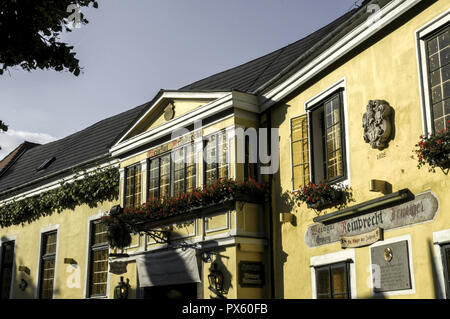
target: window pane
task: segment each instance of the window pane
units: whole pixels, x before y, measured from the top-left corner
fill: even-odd
[[[186,166],[187,164],[186,173],[186,191],[192,191],[196,186],[196,160],[195,162],[196,156],[194,146],[195,145],[191,144],[186,147],[186,162],[187,160]]]
[[[129,167],[125,169],[126,188],[125,197],[125,207],[135,207],[141,204],[141,168],[140,164],[135,166]]]
[[[108,249],[107,248],[100,250],[93,250],[91,253],[91,272],[90,293],[92,295],[106,295],[107,282],[108,266]]]
[[[343,175],[343,167],[341,137],[341,127],[342,125],[340,117],[340,99],[338,94],[324,105],[325,113],[325,124],[326,154],[327,158],[325,159],[324,164],[327,175],[327,179],[332,179]]]
[[[205,177],[205,184],[209,184],[213,182],[218,179],[218,171],[217,173],[219,162],[219,158],[217,142],[217,138],[218,139],[217,135],[213,135],[208,138],[206,144],[206,154]],[[225,173],[223,170],[223,168],[221,173]],[[219,157],[224,157],[222,155]]]
[[[433,39],[428,42],[428,48],[429,54],[433,54],[437,52],[438,50],[438,43],[437,38],[435,38]]]
[[[219,169],[219,178],[228,178],[228,152],[227,137],[225,133],[219,133],[218,137],[219,141],[218,148],[219,159],[218,157]]]
[[[333,296],[336,298],[347,298],[347,281],[346,274],[345,265],[341,265],[343,266],[336,267],[332,267],[333,292]]]
[[[148,182],[148,199],[153,199],[158,198],[159,180],[159,159],[154,159],[150,161],[149,181]]]
[[[447,107],[447,99],[450,99],[450,64],[449,27],[445,26],[443,31],[429,39],[427,43],[429,64],[428,68],[430,83],[430,91],[432,108],[432,112],[434,124],[434,133],[448,127],[448,124],[446,118],[450,113]]]
[[[56,239],[57,235],[56,233],[52,233],[44,236],[44,246],[43,255],[56,253]]]
[[[330,286],[330,279],[329,270],[327,266],[326,268],[322,268],[316,269],[317,287],[317,292],[318,296],[316,296],[320,299],[326,299],[330,298],[331,287]]]
[[[441,50],[446,48],[448,47],[450,43],[449,42],[449,30],[448,30],[444,32],[439,36],[439,47]]]
[[[93,236],[92,243],[93,245],[98,244],[107,244],[108,242],[108,231],[106,226],[104,223],[96,222],[92,224],[92,232]]]
[[[41,293],[40,298],[43,299],[52,299],[53,295],[53,286],[54,276],[55,262],[54,258],[49,260],[43,260],[42,267],[41,288]]]

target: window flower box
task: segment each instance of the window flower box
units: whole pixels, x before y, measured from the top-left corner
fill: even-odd
[[[296,202],[299,207],[303,203],[305,203],[309,209],[310,208],[319,211],[344,204],[349,196],[348,188],[341,185],[332,185],[326,182],[317,184],[312,183],[293,193]]]
[[[416,144],[416,148],[414,151],[418,157],[418,169],[428,164],[430,172],[435,172],[436,167],[438,167],[445,173],[443,174],[448,174],[450,167],[450,133],[447,128],[437,133],[426,136],[420,135],[420,141]],[[447,124],[450,126],[450,119]]]
[[[177,218],[181,215],[187,219],[200,215],[205,211],[210,211],[233,204],[237,201],[257,203],[262,203],[265,199],[267,192],[267,185],[263,184],[251,179],[245,182],[239,182],[229,179],[218,179],[216,182],[197,189],[189,193],[178,194],[173,197],[167,197],[159,199],[151,199],[146,203],[135,208],[126,208],[116,211],[108,216],[103,217],[102,221],[108,226],[110,234],[118,235],[112,240],[110,245],[121,248],[118,244],[128,241],[118,238],[124,236],[124,228],[131,232],[137,228],[145,228],[148,224],[156,225]]]

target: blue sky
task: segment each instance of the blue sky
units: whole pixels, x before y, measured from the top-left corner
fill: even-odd
[[[73,45],[84,71],[78,78],[67,72],[45,71],[38,70],[29,72],[17,68],[0,76],[0,119],[9,125],[9,132],[0,134],[0,160],[24,140],[45,143],[61,138],[87,127],[103,119],[151,100],[160,89],[176,89],[195,81],[246,62],[275,50],[306,36],[347,12],[353,7],[355,0],[135,0],[130,1],[108,0],[99,2],[99,9],[83,9],[90,23],[67,34],[62,34],[62,39]]]

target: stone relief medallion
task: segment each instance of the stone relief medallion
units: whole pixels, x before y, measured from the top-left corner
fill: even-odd
[[[364,141],[370,144],[372,148],[381,150],[387,147],[389,141],[391,137],[392,125],[393,125],[391,116],[393,112],[392,107],[386,101],[382,100],[371,100],[367,106],[367,110],[362,119],[364,131]]]
[[[166,121],[173,119],[174,115],[174,107],[173,103],[169,103],[165,109],[164,110],[164,117]]]

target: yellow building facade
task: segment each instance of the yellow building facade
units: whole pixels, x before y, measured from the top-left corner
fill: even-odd
[[[277,249],[275,286],[279,298],[312,298],[331,297],[334,288],[335,297],[368,298],[444,298],[448,292],[446,257],[443,252],[449,240],[448,201],[449,178],[439,168],[434,174],[425,168],[419,170],[417,156],[413,151],[421,135],[430,133],[432,124],[427,114],[430,104],[426,87],[428,62],[422,59],[427,52],[423,50],[427,37],[441,31],[448,32],[449,4],[444,1],[426,2],[403,15],[395,25],[380,32],[375,38],[367,40],[342,57],[326,71],[302,85],[271,110],[272,126],[280,128],[280,172],[274,176],[273,202],[275,213],[293,213],[296,223],[282,222],[275,231],[274,244]],[[316,178],[323,156],[313,145],[315,137],[309,137],[309,144],[295,153],[295,142],[301,139],[295,129],[299,119],[306,115],[311,131],[317,128],[314,107],[333,97],[336,92],[340,92],[342,130],[337,133],[343,135],[341,144],[328,147],[341,149],[342,163],[340,175],[339,182],[351,187],[353,201],[347,204],[347,209],[330,208],[320,211],[309,208],[303,202],[300,207],[290,204],[281,194],[300,189],[304,186],[302,173],[308,174],[312,181],[317,183],[323,178]],[[388,146],[381,149],[373,148],[364,139],[363,117],[370,100],[384,100],[392,107],[392,133]],[[385,249],[405,242],[405,248],[396,248],[404,260],[393,266],[385,261],[377,268],[376,260],[380,247]],[[383,199],[405,188],[412,193],[416,201],[407,200],[404,204],[383,205]],[[371,185],[372,180],[385,181],[390,189],[384,192]],[[296,174],[295,163],[305,163],[306,167]],[[358,222],[363,230],[355,230],[345,227]],[[378,227],[385,231],[380,238],[372,234]],[[329,281],[322,278],[319,270],[331,276]],[[429,196],[425,209],[420,196]],[[346,237],[352,244],[345,246],[342,242]],[[361,237],[365,234],[373,237],[369,241]],[[328,130],[328,137],[337,132]],[[367,226],[361,226],[369,216]],[[299,158],[304,152],[307,159]]]

